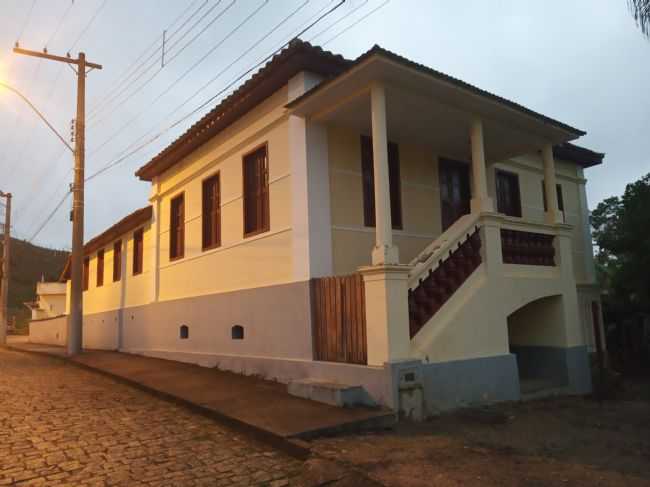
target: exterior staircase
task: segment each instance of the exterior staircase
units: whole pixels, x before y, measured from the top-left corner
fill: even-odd
[[[482,263],[480,228],[470,214],[460,219],[411,263],[414,267],[409,280],[409,292],[408,297],[410,338],[413,338],[418,332],[462,285],[467,279]]]

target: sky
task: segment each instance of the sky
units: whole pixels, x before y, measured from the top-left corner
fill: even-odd
[[[150,183],[139,181],[133,174],[237,86],[235,81],[340,0],[74,0],[0,0],[0,80],[20,90],[68,141],[76,107],[76,76],[65,64],[13,54],[12,49],[17,40],[21,47],[63,55],[85,51],[88,60],[104,66],[87,74],[86,176],[110,167],[86,183],[86,240],[97,234],[127,214],[147,204]],[[643,37],[628,10],[626,0],[510,0],[449,2],[441,0],[349,0],[302,35],[303,39],[353,59],[376,44],[588,132],[576,143],[606,154],[604,164],[586,171],[589,204],[592,208],[606,197],[622,194],[625,185],[650,172],[650,40]],[[70,198],[63,201],[72,179],[72,154],[20,98],[0,86],[0,189],[14,194],[13,231],[17,237],[55,248],[71,247]],[[165,65],[160,61],[165,30]],[[203,109],[196,109],[214,97]]]

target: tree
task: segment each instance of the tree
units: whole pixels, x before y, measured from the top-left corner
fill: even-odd
[[[636,182],[627,185],[623,196],[607,198],[599,204],[592,214],[593,237],[598,250],[596,261],[599,280],[608,298],[609,305],[614,308],[650,312],[650,173]]]
[[[650,0],[628,0],[628,5],[637,24],[641,30],[644,35],[650,38]]]

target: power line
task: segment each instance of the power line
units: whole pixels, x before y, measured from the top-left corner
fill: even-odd
[[[329,39],[322,44],[323,47],[336,39],[348,31],[373,14],[387,5],[391,0],[385,0],[384,2],[369,12],[364,15],[334,36]]]
[[[158,70],[153,73],[149,78],[115,106],[106,114],[102,117],[93,121],[89,125],[89,129],[100,123],[122,106],[152,81],[163,69],[162,65]],[[196,35],[189,41],[173,56],[169,59],[166,65],[170,64],[174,59],[198,38],[202,34],[231,8],[235,4],[237,0],[233,0],[225,9],[220,12]],[[176,43],[170,46],[170,51],[179,42],[184,38],[186,34],[196,27],[197,24],[208,14],[222,2],[219,0],[204,16],[187,31],[183,35]],[[137,81],[144,73],[144,72],[134,80]],[[265,0],[264,4],[268,3],[269,0]],[[125,90],[116,96],[119,97]],[[129,85],[125,88],[128,89]]]
[[[101,107],[106,104],[107,99],[113,97],[114,93],[117,91],[154,56],[157,52],[163,50],[161,45],[156,49],[143,61],[142,60],[152,47],[157,45],[162,36],[157,36],[153,42],[139,55],[137,59],[132,62],[115,80],[122,80],[114,84],[103,97],[98,101],[90,112],[89,117],[93,116]],[[194,0],[189,6],[185,8],[167,28],[170,29],[190,10],[195,6],[198,0]],[[186,25],[186,23],[202,10],[208,2],[208,0],[204,0],[200,7],[174,32],[170,34],[170,38]],[[161,59],[157,58],[156,62]]]
[[[74,0],[70,0],[70,4],[66,10],[64,12],[58,22],[54,32],[53,33],[48,39],[46,43],[45,42],[45,47],[47,47],[57,35],[63,23],[67,17],[70,11],[74,5]]]
[[[80,33],[68,51],[72,51],[90,28],[98,16],[105,6],[108,0],[103,0],[103,1],[96,10],[85,27]]]
[[[93,149],[91,153],[95,153],[112,141],[118,135],[146,112],[147,108],[152,106],[166,94],[170,91],[183,79],[192,71],[195,69],[213,53],[218,48],[233,35],[261,10],[267,3],[265,2],[256,9],[216,44],[205,54],[164,90],[148,103],[146,107],[138,113],[123,125],[99,146]],[[267,34],[266,38],[295,15],[308,4],[310,0],[306,0],[286,17]]]
[[[199,106],[152,137],[129,152],[110,162],[100,169],[86,178],[86,181],[90,181],[113,167],[114,167],[152,143],[166,133],[206,106],[219,96],[254,70],[266,62],[287,46],[291,42],[288,41],[269,55],[237,77],[215,95],[211,97]],[[346,0],[340,0],[335,6],[331,8],[302,30],[296,37],[302,35],[345,3]],[[258,41],[242,55],[227,67],[231,66],[236,62],[261,41]],[[182,107],[207,85],[206,84],[180,106]],[[225,70],[223,70],[212,80],[208,84],[218,77]],[[262,39],[266,38],[270,34],[266,34]]]
[[[55,215],[57,212],[67,199],[71,193],[68,191],[55,207],[52,211],[38,228],[28,241],[29,243],[33,243],[34,240],[40,233]]]
[[[307,42],[311,42],[335,26],[347,17],[351,15],[367,4],[369,0],[366,0],[360,4],[352,10],[342,16],[334,22],[310,38]]]
[[[21,29],[20,29],[16,39],[16,43],[20,41],[29,22],[31,20],[31,16],[36,2],[36,0],[33,0],[28,12],[27,16],[24,21]]]

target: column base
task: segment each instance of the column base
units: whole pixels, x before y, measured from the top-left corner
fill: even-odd
[[[545,223],[552,224],[560,223],[564,223],[564,214],[563,212],[559,210],[555,212],[551,211],[546,211],[544,214]]]
[[[470,201],[470,208],[472,213],[494,212],[495,210],[493,199],[489,197],[485,198],[472,198]]]
[[[397,247],[393,245],[387,246],[386,244],[381,246],[375,246],[372,251],[371,258],[372,256],[372,263],[374,266],[379,265],[395,265],[399,264],[399,251]]]

